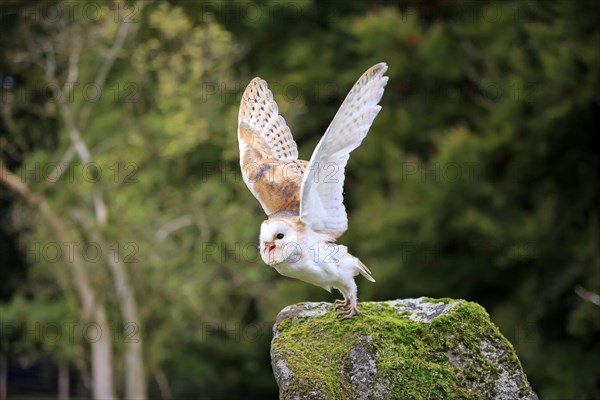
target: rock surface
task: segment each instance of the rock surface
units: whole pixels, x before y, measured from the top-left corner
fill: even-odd
[[[286,307],[279,314],[273,329],[271,348],[271,361],[282,399],[454,399],[538,400],[536,394],[532,391],[512,346],[502,335],[481,306],[461,300],[419,298],[381,302],[368,302],[359,304],[364,316],[341,321],[330,303],[303,303]]]

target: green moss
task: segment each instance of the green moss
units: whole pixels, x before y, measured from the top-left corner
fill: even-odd
[[[337,312],[332,311],[320,317],[314,318],[306,318],[302,321],[294,320],[293,324],[288,319],[278,325],[279,337],[273,344],[273,350],[282,354],[286,354],[285,358],[290,369],[299,373],[307,382],[296,381],[291,384],[296,385],[308,384],[311,388],[325,394],[329,398],[349,398],[353,394],[349,391],[351,387],[347,375],[341,374],[339,366],[343,365],[344,359],[348,353],[348,349],[356,345],[358,337],[354,332],[365,328],[363,320],[358,318],[348,321],[341,321],[337,316]],[[297,391],[291,386],[292,391]]]
[[[427,298],[423,301],[426,303],[438,303],[449,304],[457,301],[456,299],[448,298]]]
[[[416,323],[409,318],[410,312],[406,310],[398,312],[385,303],[361,303],[363,317],[342,321],[337,316],[337,312],[330,311],[320,316],[303,318],[299,317],[283,320],[278,326],[278,336],[272,343],[274,352],[281,353],[289,369],[303,379],[293,379],[288,390],[292,393],[307,393],[315,390],[330,398],[351,398],[356,397],[349,379],[351,368],[347,359],[350,350],[357,345],[359,337],[370,336],[377,355],[376,367],[379,375],[389,382],[394,397],[405,399],[443,398],[448,399],[478,399],[494,398],[495,388],[494,383],[500,372],[497,365],[484,356],[483,343],[488,343],[503,350],[505,356],[516,362],[515,367],[520,367],[511,345],[490,321],[487,312],[479,305],[460,300],[449,312],[436,317],[429,323]],[[449,358],[449,352],[453,353],[460,363],[464,357],[463,368],[456,368]],[[448,304],[457,300],[443,299],[427,302]]]

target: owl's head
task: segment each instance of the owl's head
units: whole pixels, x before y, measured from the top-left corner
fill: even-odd
[[[265,220],[261,225],[261,229],[259,238],[260,242],[260,251],[261,257],[266,264],[272,266],[286,261],[291,262],[298,261],[301,254],[301,249],[298,237],[298,229],[294,224],[283,219]]]

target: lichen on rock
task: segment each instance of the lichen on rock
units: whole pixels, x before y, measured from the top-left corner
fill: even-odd
[[[481,306],[461,300],[420,298],[380,302],[360,303],[364,316],[341,321],[330,303],[305,303],[288,306],[281,311],[273,328],[271,351],[272,365],[282,399],[487,399],[505,400],[509,399],[532,400],[538,399],[528,382],[512,346],[502,335]]]

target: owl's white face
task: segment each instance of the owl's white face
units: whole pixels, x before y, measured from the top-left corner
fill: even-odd
[[[260,242],[260,252],[262,260],[268,265],[272,266],[286,261],[291,262],[299,260],[301,252],[301,248],[298,242],[298,236],[294,227],[282,220],[266,220],[261,225],[261,229],[259,238]]]

